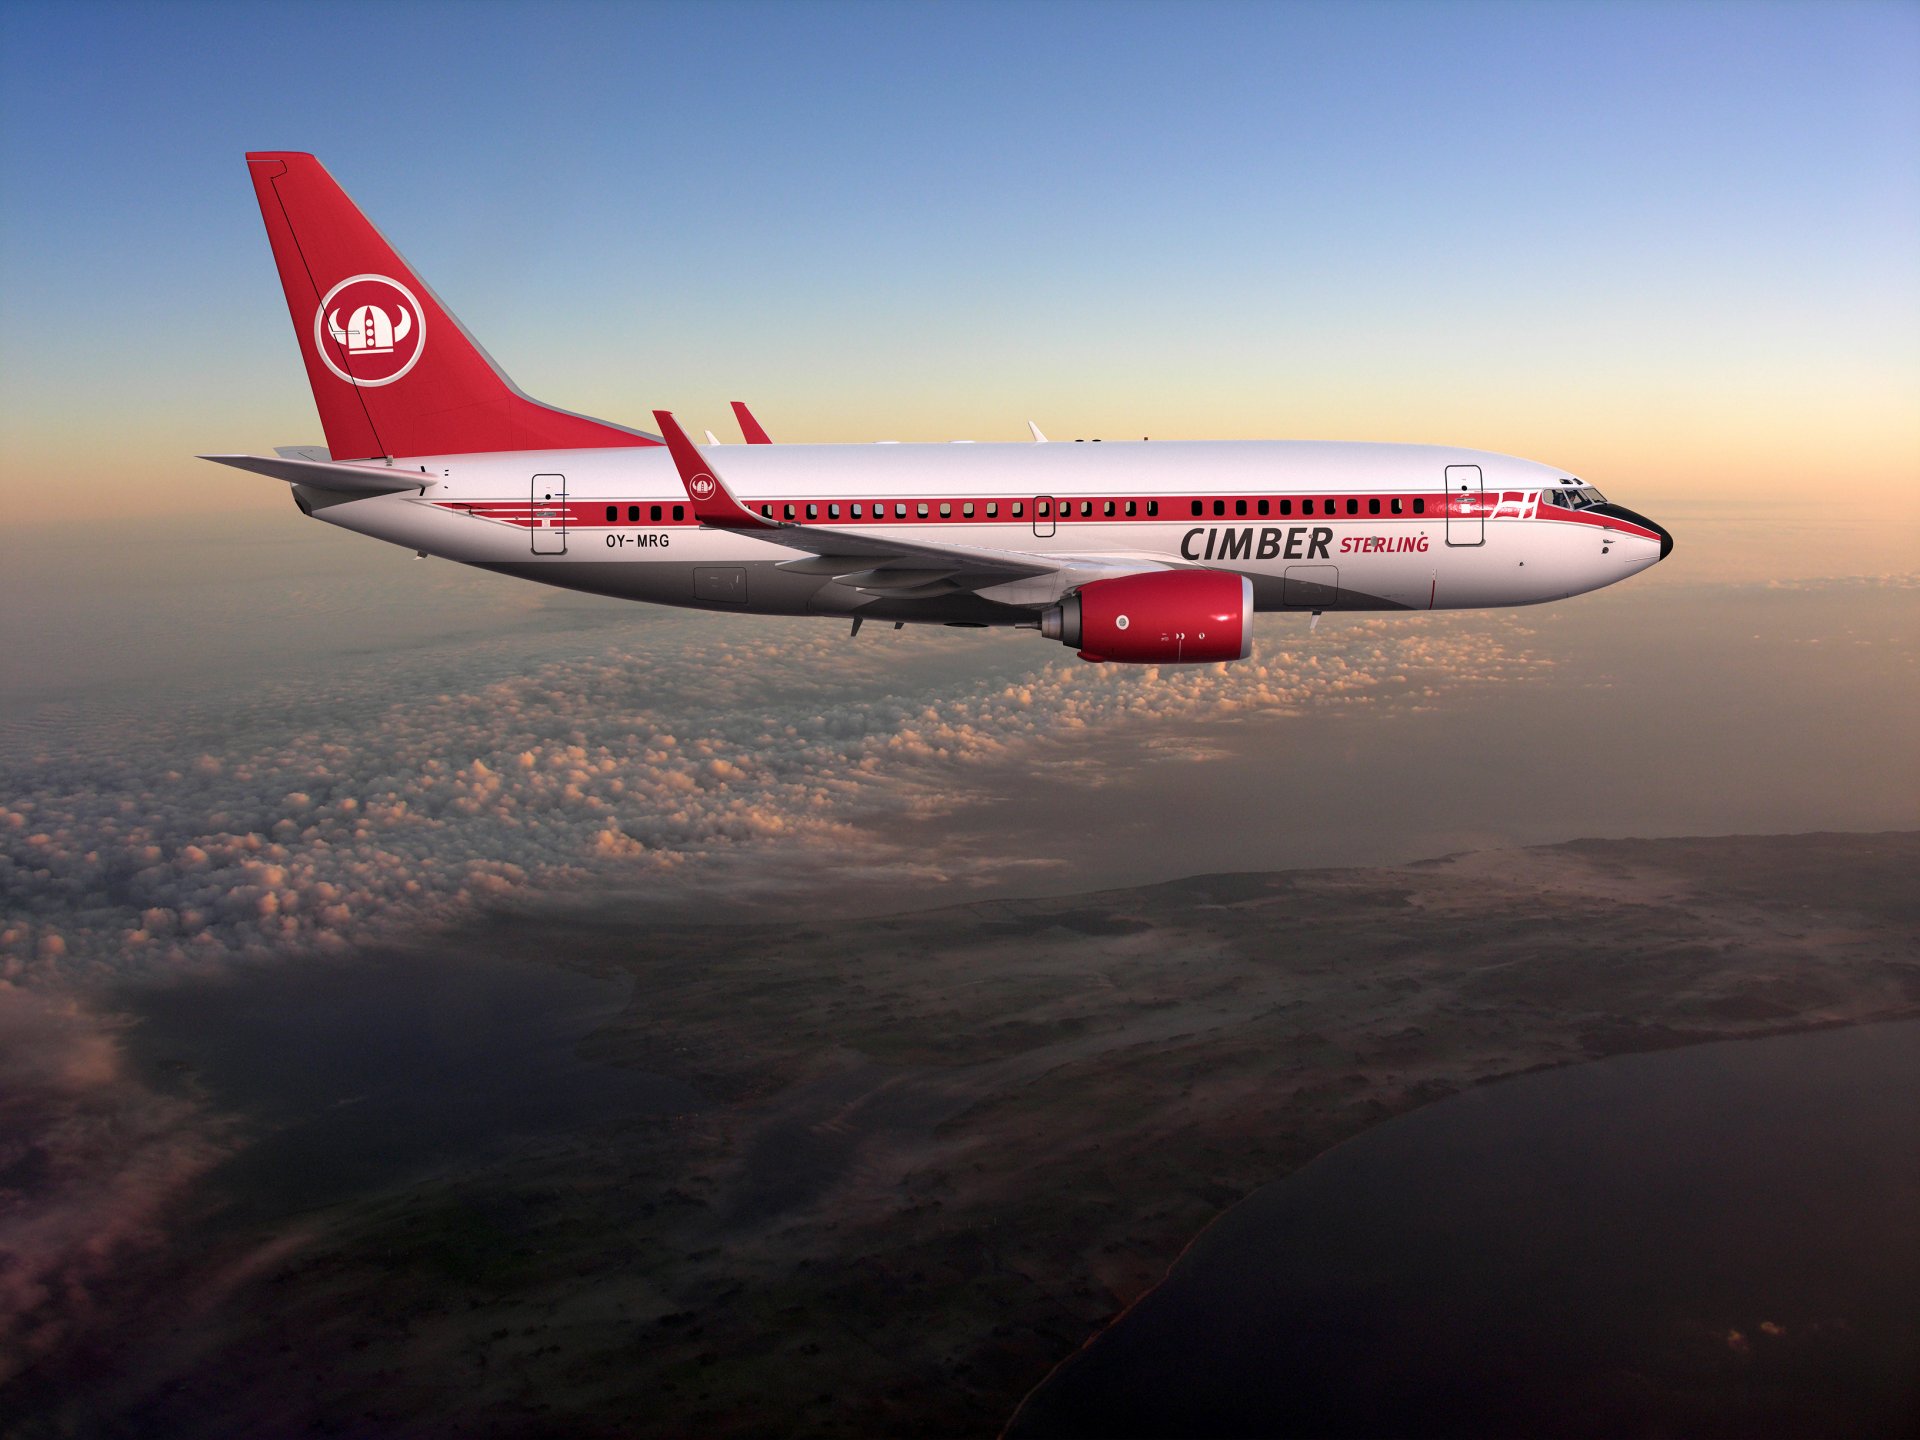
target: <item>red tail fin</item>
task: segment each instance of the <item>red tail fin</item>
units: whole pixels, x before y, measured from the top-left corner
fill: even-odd
[[[745,403],[740,401],[732,401],[731,405],[741,429],[746,443],[766,445],[772,443],[768,434],[753,415]]]
[[[248,163],[331,454],[335,460],[498,451],[597,448],[658,444],[653,436],[553,408],[524,396],[502,373],[312,156],[301,152],[248,153]]]

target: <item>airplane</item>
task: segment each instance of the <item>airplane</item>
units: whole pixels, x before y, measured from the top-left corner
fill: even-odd
[[[1488,452],[1409,444],[1277,441],[1074,441],[999,443],[774,444],[743,403],[733,406],[748,444],[702,451],[668,410],[654,410],[655,432],[634,429],[549,406],[523,394],[309,153],[251,152],[246,158],[327,444],[199,457],[285,481],[302,514],[431,556],[574,590],[659,604],[745,614],[888,622],[1034,629],[1094,662],[1166,664],[1233,662],[1251,654],[1254,614],[1434,610],[1530,605],[1592,591],[1643,571],[1672,552],[1670,532],[1555,467]]]
[[[730,403],[746,444],[768,445],[773,443],[768,434],[744,402],[736,401]]]

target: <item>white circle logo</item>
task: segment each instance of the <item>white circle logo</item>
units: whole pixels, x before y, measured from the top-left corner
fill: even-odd
[[[1116,628],[1123,631],[1129,628],[1130,623],[1129,616],[1122,614],[1116,617]]]
[[[689,489],[695,497],[702,500],[711,498],[716,492],[716,483],[711,477],[705,474],[695,475],[689,483]]]
[[[406,375],[418,361],[424,349],[424,312],[410,289],[385,276],[362,273],[341,281],[329,290],[316,311],[314,322],[315,349],[329,370],[347,383],[369,388],[391,384]]]

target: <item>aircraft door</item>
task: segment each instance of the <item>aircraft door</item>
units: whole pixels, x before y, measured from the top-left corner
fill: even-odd
[[[530,490],[531,544],[532,554],[566,554],[567,526],[566,483],[564,475],[547,474],[532,476]]]
[[[1446,542],[1451,546],[1479,546],[1485,542],[1482,470],[1478,465],[1452,465],[1445,468],[1445,514]]]
[[[1050,497],[1036,497],[1033,502],[1032,529],[1034,536],[1042,538],[1052,537],[1055,533],[1055,524],[1054,513],[1055,503]]]

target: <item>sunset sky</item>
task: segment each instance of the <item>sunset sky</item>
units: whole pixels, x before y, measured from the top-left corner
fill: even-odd
[[[297,964],[526,906],[720,913],[920,909],[978,895],[1058,894],[1222,870],[1380,863],[1577,837],[1888,830],[1920,824],[1920,506],[1920,8],[1912,4],[713,4],[46,4],[0,3],[0,1098],[50,1179],[0,1219],[0,1375],[87,1332],[94,1301],[242,1141],[208,1102],[154,1088],[121,1044],[142,987]],[[565,408],[638,423],[656,406],[733,437],[726,401],[746,398],[780,441],[1026,439],[1025,420],[1069,437],[1404,439],[1511,452],[1559,465],[1672,528],[1678,547],[1651,575],[1561,604],[1485,614],[1261,616],[1253,660],[1231,667],[1089,667],[1034,636],[699,614],[587,598],[434,561],[300,519],[281,484],[190,458],[322,439],[242,157],[250,149],[312,150],[524,389]]]
[[[0,427],[7,523],[46,523],[49,483],[117,516],[283,506],[278,488],[186,457],[319,438],[241,155],[250,148],[313,150],[530,394],[627,422],[660,405],[721,430],[727,399],[748,397],[783,440],[1020,438],[1029,415],[1055,434],[1405,439],[1467,445],[1540,457],[1643,502],[1913,481],[1920,459],[1920,10],[1909,4],[1471,5],[130,5],[13,3],[0,12]]]

